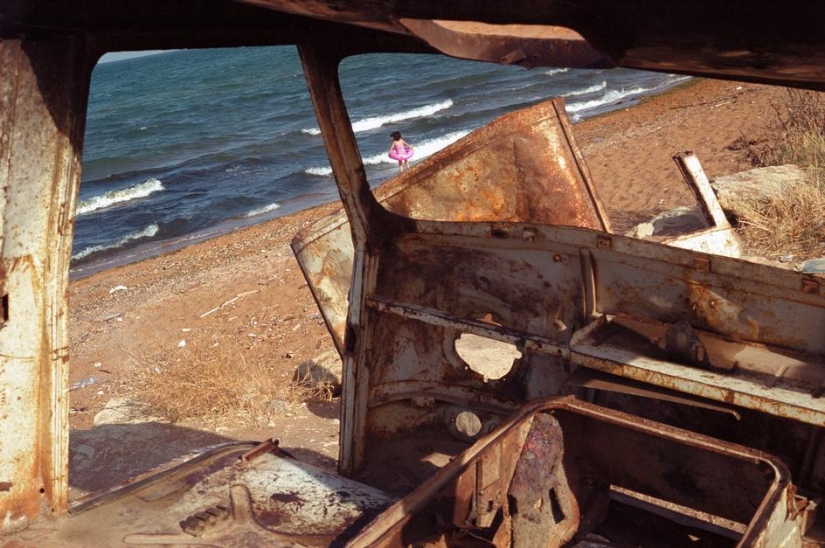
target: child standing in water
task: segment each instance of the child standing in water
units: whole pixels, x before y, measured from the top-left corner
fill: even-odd
[[[388,155],[391,158],[398,161],[399,173],[402,173],[404,167],[409,168],[408,162],[414,154],[414,147],[404,140],[400,132],[396,131],[391,134],[393,141],[389,150]]]

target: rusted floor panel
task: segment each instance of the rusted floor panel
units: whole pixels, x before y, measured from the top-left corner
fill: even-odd
[[[230,547],[287,546],[322,547],[343,543],[394,500],[378,490],[293,459],[273,454],[273,445],[265,445],[258,450],[252,444],[236,444],[217,449],[169,471],[86,501],[77,507],[69,518],[57,524],[41,524],[9,538],[14,546],[45,548],[54,547],[181,546],[185,545]]]

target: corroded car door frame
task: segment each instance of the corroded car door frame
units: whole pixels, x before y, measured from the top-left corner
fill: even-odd
[[[575,142],[562,98],[555,98],[499,117],[447,147],[416,162],[415,168],[389,179],[372,191],[380,205],[397,215],[413,219],[464,222],[522,222],[586,227],[612,232],[609,220],[583,157]],[[340,354],[344,353],[344,337],[353,262],[352,230],[348,225],[346,211],[342,210],[296,234],[292,242],[292,248]]]
[[[384,218],[388,229],[405,221],[388,213],[377,202],[371,191],[341,90],[338,75],[338,65],[343,57],[334,50],[300,44],[299,51],[314,107],[341,199],[350,222],[354,249],[354,259],[343,357],[342,408],[341,415],[339,469],[345,474],[351,472],[363,459],[363,452],[354,453],[355,447],[363,448],[363,444],[353,445],[352,440],[363,439],[366,429],[366,392],[369,386],[368,370],[358,365],[364,363],[365,347],[363,343],[369,336],[363,331],[369,324],[366,317],[371,313],[366,298],[375,286],[375,275],[378,257],[370,252],[370,245],[380,238],[371,219]]]
[[[383,246],[388,242],[394,242],[400,233],[417,233],[418,222],[405,214],[419,206],[421,201],[460,193],[453,187],[459,184],[448,180],[419,185],[418,179],[437,178],[437,173],[463,161],[468,163],[455,169],[469,171],[468,179],[483,177],[483,166],[492,166],[487,194],[498,185],[501,196],[515,195],[511,185],[531,182],[531,188],[518,195],[526,204],[505,219],[511,221],[541,220],[549,224],[566,223],[609,231],[610,225],[573,137],[565,115],[563,101],[558,99],[536,108],[537,115],[514,114],[515,118],[494,122],[467,139],[465,148],[436,155],[408,174],[410,181],[400,178],[406,186],[389,183],[380,192],[393,211],[386,209],[371,191],[340,87],[338,65],[345,56],[340,51],[304,45],[299,49],[316,114],[350,228],[353,245],[352,275],[349,281],[349,306],[343,331],[336,322],[343,314],[339,308],[347,303],[320,301],[317,285],[323,283],[330,287],[329,280],[315,279],[310,283],[343,359],[342,408],[339,471],[349,475],[364,463],[363,450],[367,433],[366,419],[370,388],[367,347],[374,343],[371,316],[377,313],[369,300],[376,290],[376,276]],[[332,263],[324,263],[329,253],[341,253],[341,249],[325,249],[336,242],[326,241],[306,253],[323,253],[321,277],[334,276]],[[507,153],[522,158],[522,166],[512,157],[500,158],[501,151],[483,154],[485,144],[499,137]],[[475,214],[501,219],[494,205],[483,204]],[[307,262],[314,258],[301,255],[309,245],[304,241],[295,251],[307,276]],[[523,138],[533,123],[543,125],[537,132],[547,140]],[[541,209],[539,202],[548,195],[555,197]],[[332,300],[342,300],[339,286]],[[509,165],[512,171],[505,171],[498,163]],[[329,306],[337,306],[334,315]],[[411,196],[398,199],[405,192]],[[346,228],[334,225],[333,230]]]

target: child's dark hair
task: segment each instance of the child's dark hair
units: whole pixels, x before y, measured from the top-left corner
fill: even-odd
[[[393,140],[400,140],[402,137],[400,132],[396,131],[390,134]]]

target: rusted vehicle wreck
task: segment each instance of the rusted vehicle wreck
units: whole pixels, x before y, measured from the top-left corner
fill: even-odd
[[[615,6],[599,2],[412,2],[150,2],[30,0],[0,7],[2,268],[0,348],[0,507],[3,543],[13,546],[681,546],[802,547],[822,544],[817,508],[824,486],[825,293],[821,277],[749,263],[725,254],[714,236],[725,231],[695,158],[687,154],[676,157],[709,219],[707,230],[668,242],[642,241],[613,233],[558,101],[545,103],[519,118],[525,125],[487,139],[482,130],[372,193],[339,86],[336,66],[343,57],[365,53],[425,53],[526,66],[627,67],[825,89],[825,12],[799,1],[781,7],[694,2],[690,7],[630,2]],[[293,247],[345,364],[338,475],[287,458],[274,441],[213,447],[198,457],[78,501],[68,501],[68,274],[90,74],[96,60],[105,51],[296,43],[344,210],[295,238]],[[477,368],[465,350],[472,336],[503,344],[517,354],[499,375]],[[489,197],[483,204],[442,191],[444,181]],[[546,151],[525,162],[520,148],[537,143]]]

